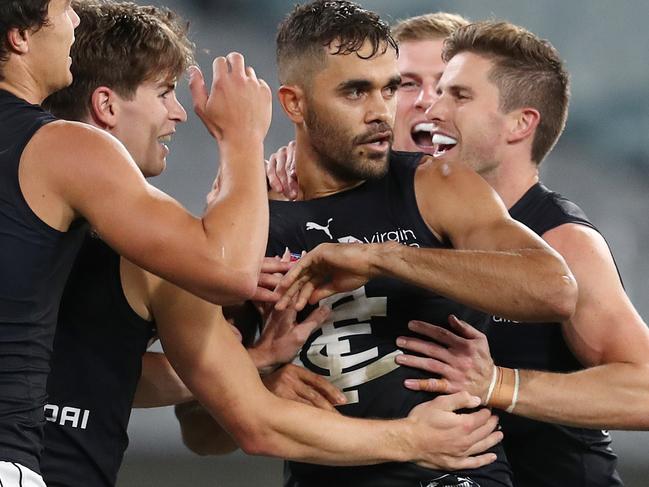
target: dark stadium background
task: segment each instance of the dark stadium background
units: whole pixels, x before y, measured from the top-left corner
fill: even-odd
[[[614,252],[629,294],[645,320],[649,319],[649,154],[649,2],[645,0],[606,1],[602,0],[465,0],[443,1],[399,0],[370,0],[362,3],[392,21],[413,15],[440,10],[459,13],[472,19],[503,18],[522,25],[553,42],[563,56],[572,75],[573,94],[568,129],[555,150],[544,163],[544,180],[554,189],[564,193],[581,205],[606,236]],[[281,483],[281,461],[248,457],[239,453],[219,458],[200,458],[188,452],[181,443],[177,423],[170,408],[134,411],[130,429],[131,443],[119,481],[119,487],[218,486],[222,487],[251,486],[278,487]],[[274,33],[276,25],[295,2],[282,0],[167,0],[163,3],[178,10],[192,22],[193,37],[199,48],[199,62],[208,68],[212,56],[238,49],[272,87],[277,87],[274,65]],[[172,143],[167,172],[153,182],[181,200],[191,210],[199,214],[213,177],[216,160],[214,145],[194,115],[189,122],[179,127],[176,139]],[[613,432],[614,445],[620,457],[620,470],[628,487],[649,487],[649,433]],[[267,154],[290,139],[292,131],[275,103],[275,116],[266,147]],[[190,104],[185,82],[179,85],[179,96],[189,111]]]

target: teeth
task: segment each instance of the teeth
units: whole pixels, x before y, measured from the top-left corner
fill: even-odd
[[[172,138],[172,136],[171,135],[167,135],[158,138],[158,141],[163,143],[166,142],[170,142]]]
[[[435,144],[449,145],[453,145],[457,144],[457,140],[450,137],[442,134],[437,133],[432,135],[432,143]]]
[[[434,124],[430,123],[419,123],[414,127],[414,131],[417,132],[427,132],[431,133],[433,132],[435,128]]]

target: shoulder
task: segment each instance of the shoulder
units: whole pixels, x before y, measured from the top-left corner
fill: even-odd
[[[558,226],[549,230],[542,234],[542,238],[565,258],[569,261],[576,258],[583,259],[597,259],[602,258],[606,260],[611,260],[611,253],[607,244],[604,238],[598,231],[591,227],[580,223],[569,222]]]
[[[126,149],[117,139],[105,131],[86,123],[61,120],[56,120],[42,127],[35,135],[30,143],[31,149],[37,152],[46,152],[50,161],[54,156],[58,160],[72,162],[77,161],[80,156],[86,159],[100,156],[106,152],[110,153],[115,152],[126,154]]]
[[[416,171],[415,180],[415,188],[417,195],[417,201],[426,200],[440,209],[446,207],[456,213],[458,204],[465,208],[478,211],[484,205],[493,202],[502,205],[501,201],[494,190],[474,170],[464,163],[456,161],[441,161],[431,156],[424,156]]]

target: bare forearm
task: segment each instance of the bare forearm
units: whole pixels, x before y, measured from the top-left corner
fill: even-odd
[[[577,372],[566,374],[531,371],[520,371],[520,387],[518,400],[514,414],[544,421],[597,429],[649,429],[649,365],[617,363],[593,367]]]
[[[142,359],[142,374],[135,394],[133,407],[138,408],[147,408],[168,406],[190,401],[193,397],[191,393],[180,379],[168,362],[164,354],[159,353],[147,352]]]
[[[199,455],[220,455],[229,453],[238,449],[237,445],[225,431],[209,414],[199,403],[194,401],[189,403],[176,406],[175,413],[179,421],[184,444],[193,452]]]
[[[256,288],[258,275],[265,249],[268,231],[268,206],[263,159],[263,145],[260,143],[249,146],[244,150],[226,145],[221,147],[221,163],[218,192],[209,204],[203,219],[205,231],[214,248],[226,282],[232,287],[232,302],[238,302],[253,295]],[[228,299],[223,299],[220,303],[227,303]]]
[[[572,314],[576,300],[576,284],[570,272],[563,262],[547,251],[539,249],[527,249],[505,252],[435,249],[414,249],[400,244],[376,245],[372,265],[374,273],[399,279],[429,290],[474,308],[509,319],[532,321],[563,321]]]
[[[245,399],[231,398],[227,405],[223,405],[223,397],[217,398],[217,392],[194,390],[201,402],[214,415],[246,453],[331,465],[352,465],[371,464],[389,461],[400,461],[413,460],[414,455],[406,439],[410,434],[407,420],[381,421],[362,420],[342,417],[338,414],[327,412],[299,403],[279,398],[268,391],[260,384],[253,389],[248,385]],[[405,453],[410,448],[410,454]]]

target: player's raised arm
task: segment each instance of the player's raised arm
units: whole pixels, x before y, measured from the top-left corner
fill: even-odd
[[[61,200],[69,206],[67,213],[57,216],[62,226],[77,215],[86,218],[105,241],[131,261],[209,300],[223,303],[249,297],[254,293],[267,235],[268,215],[263,157],[263,141],[271,118],[271,97],[269,88],[263,80],[259,80],[240,54],[232,53],[226,58],[217,58],[214,63],[214,78],[209,96],[205,91],[202,73],[193,67],[190,84],[196,110],[210,132],[218,141],[221,154],[219,189],[202,218],[193,217],[175,200],[146,183],[127,151],[114,138],[86,125],[69,122],[55,122],[44,128],[30,145],[29,159],[35,167],[31,177],[43,176],[53,182],[54,192],[46,196]],[[52,164],[38,164],[43,160],[57,161]]]

